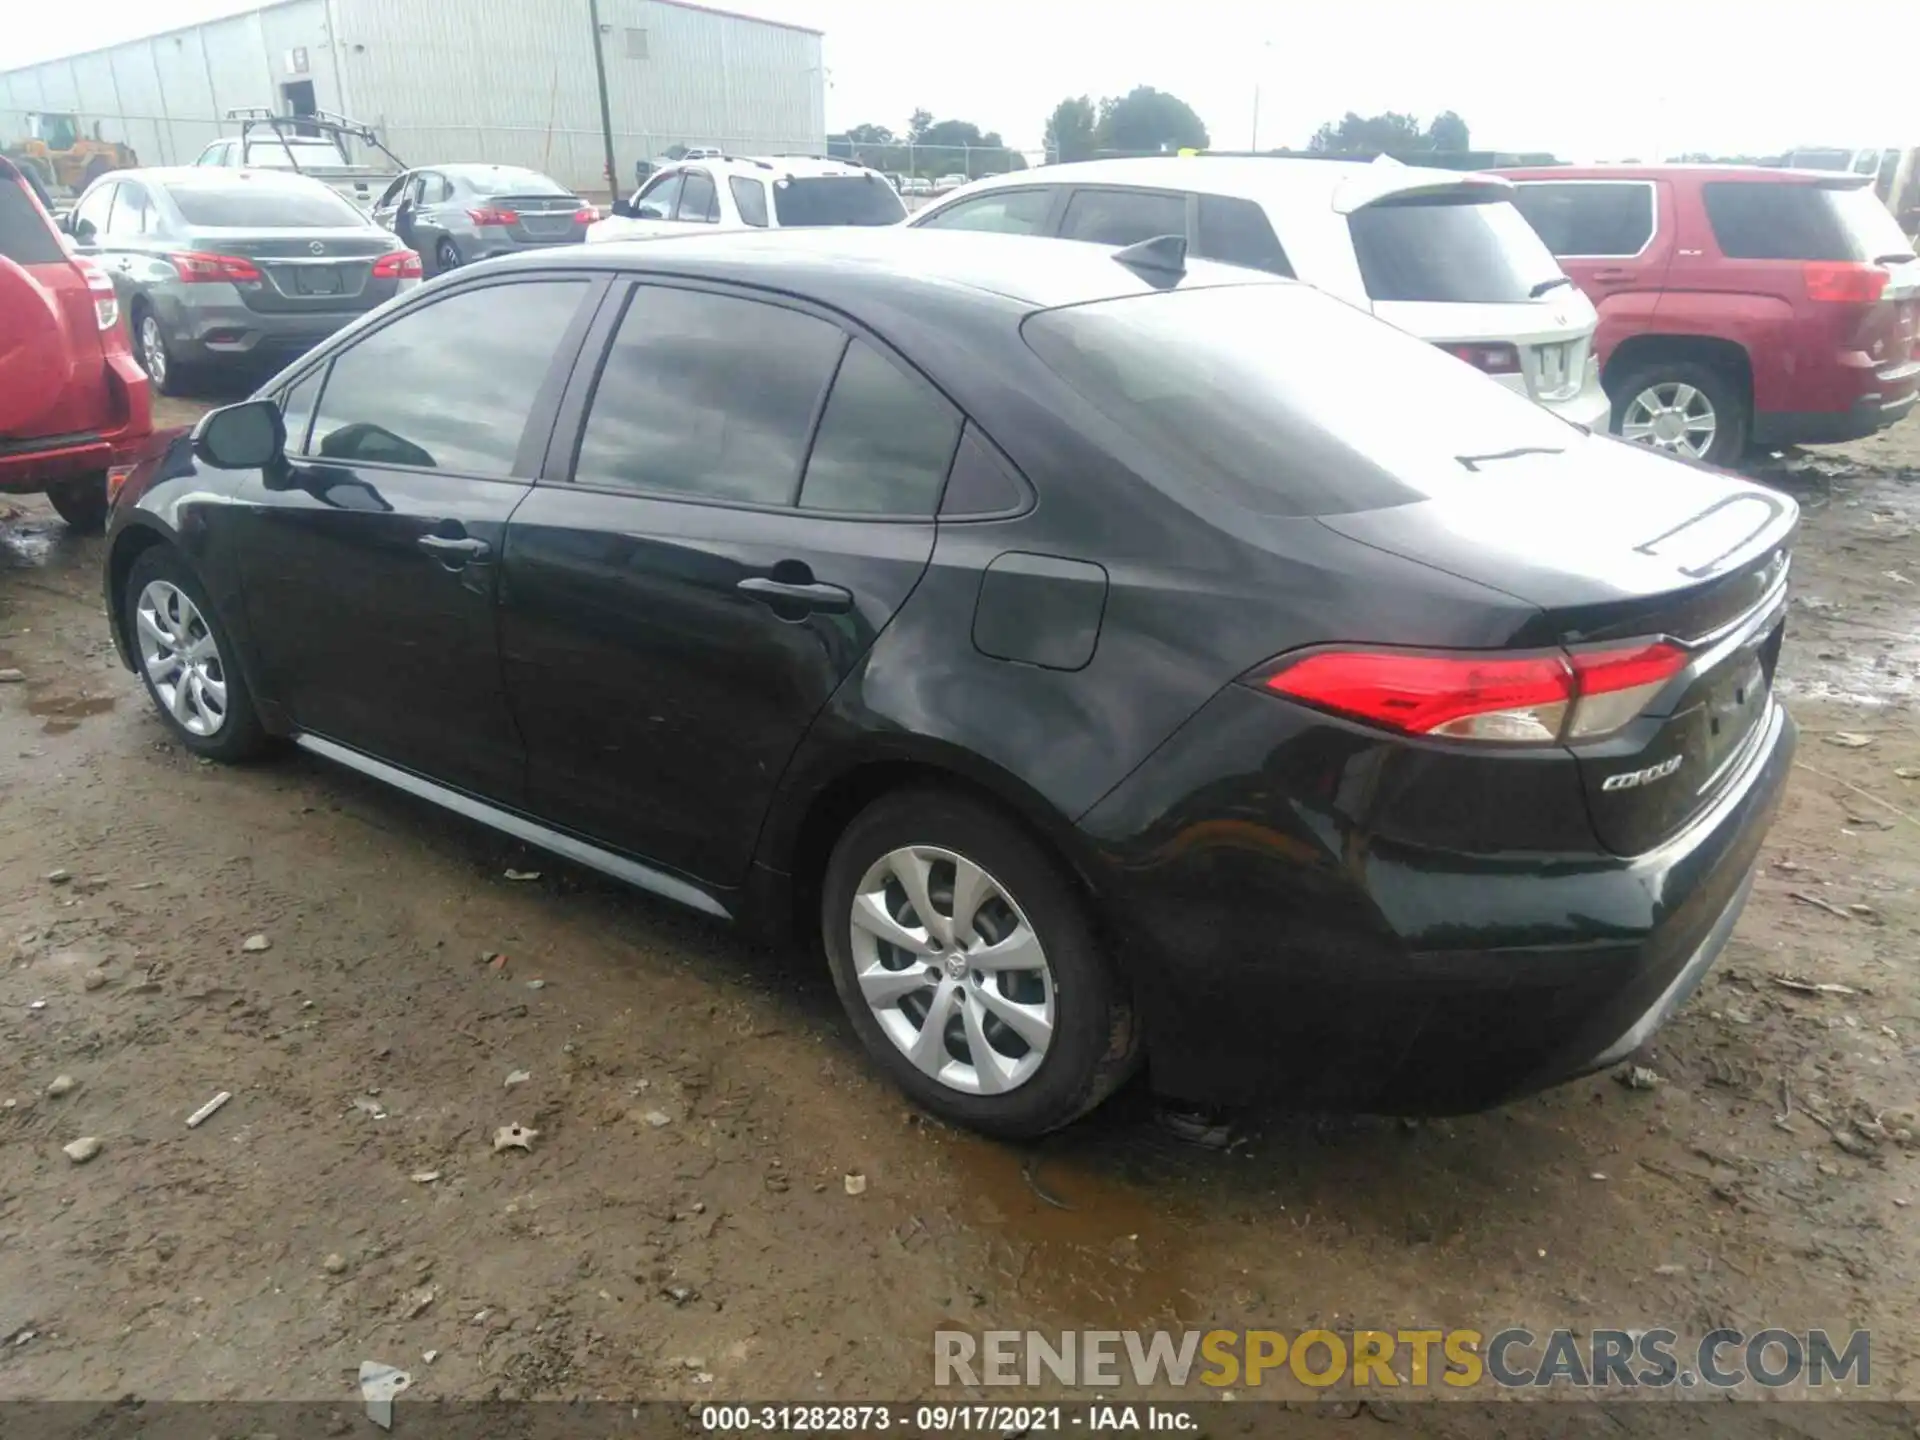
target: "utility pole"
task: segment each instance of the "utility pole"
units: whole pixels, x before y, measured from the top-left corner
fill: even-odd
[[[621,184],[616,166],[615,151],[598,0],[588,0],[592,29],[593,48],[604,149],[607,180],[611,196],[618,197],[621,191]]]

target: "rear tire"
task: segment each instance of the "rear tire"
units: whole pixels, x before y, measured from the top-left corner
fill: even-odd
[[[132,346],[136,360],[147,375],[154,390],[163,396],[178,396],[183,394],[186,375],[166,339],[164,329],[151,307],[143,301],[135,301],[130,314]]]
[[[1081,896],[1057,863],[1017,824],[975,799],[940,789],[917,789],[883,797],[855,818],[836,843],[822,884],[822,935],[836,989],[859,1036],[877,1065],[919,1105],[950,1121],[997,1137],[1034,1138],[1067,1125],[1109,1096],[1137,1067],[1141,1043],[1128,990],[1103,954]],[[915,875],[934,917],[921,916],[909,895]]]
[[[458,268],[463,262],[455,242],[450,238],[443,238],[435,248],[434,257],[435,274],[448,273]]]
[[[159,544],[139,554],[131,568],[122,597],[124,623],[137,670],[157,711],[180,744],[197,755],[225,763],[254,757],[266,749],[270,741],[259,720],[233,644],[196,574],[175,549]]]
[[[106,474],[100,473],[79,479],[60,482],[49,487],[47,497],[55,510],[71,530],[84,535],[98,535],[104,530],[110,507],[106,487]]]
[[[1613,398],[1612,427],[1614,434],[1680,456],[1719,466],[1735,465],[1746,452],[1750,405],[1737,378],[1726,370],[1696,361],[1677,359],[1642,362],[1609,383],[1608,389]]]

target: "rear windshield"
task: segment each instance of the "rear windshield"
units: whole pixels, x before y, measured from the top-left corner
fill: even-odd
[[[344,200],[316,182],[297,183],[277,180],[264,184],[243,183],[206,185],[184,182],[166,185],[165,190],[189,226],[227,228],[325,228],[366,225],[365,217]]]
[[[1366,206],[1349,216],[1349,226],[1367,295],[1377,301],[1507,303],[1528,301],[1543,284],[1562,275],[1559,267],[1537,234],[1511,202],[1448,191],[1438,195],[1395,197]]]
[[[906,210],[896,191],[879,175],[783,179],[774,183],[774,206],[778,224],[783,227],[852,225],[875,226],[894,224],[905,218]]]
[[[569,196],[573,193],[543,174],[527,170],[486,171],[464,173],[462,177],[476,193],[489,196],[511,195],[516,196]]]
[[[1423,499],[1448,481],[1471,482],[1474,463],[1483,468],[1514,452],[1562,451],[1593,443],[1584,433],[1443,351],[1308,287],[1276,283],[1175,290],[1041,312],[1024,321],[1023,336],[1039,358],[1126,434],[1131,462],[1177,486],[1193,480],[1243,508],[1271,515],[1327,515],[1379,508]]]
[[[1837,188],[1819,184],[1720,181],[1703,185],[1704,205],[1720,249],[1727,258],[1854,262],[1911,260],[1914,248],[1892,215],[1868,187]]]
[[[0,176],[0,255],[22,266],[40,265],[63,262],[66,253],[24,183],[9,176]]]

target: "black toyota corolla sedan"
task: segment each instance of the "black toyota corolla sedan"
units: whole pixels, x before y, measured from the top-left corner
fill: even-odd
[[[118,647],[186,748],[225,761],[284,740],[694,909],[817,942],[872,1059],[924,1107],[990,1133],[1029,1136],[1072,1121],[1144,1062],[1162,1093],[1395,1112],[1471,1110],[1610,1064],[1636,1049],[1693,989],[1733,927],[1790,764],[1795,729],[1772,695],[1797,509],[1776,493],[1569,426],[1446,355],[1303,285],[1194,261],[1169,240],[1121,251],[1021,237],[908,230],[730,234],[517,257],[463,270],[358,322],[135,475],[116,499],[105,581]]]

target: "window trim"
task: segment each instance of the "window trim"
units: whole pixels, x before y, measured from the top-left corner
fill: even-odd
[[[489,475],[438,467],[422,467],[375,460],[342,461],[309,455],[287,455],[288,464],[322,465],[514,485],[525,488],[534,482],[548,448],[568,380],[578,362],[581,349],[616,277],[606,272],[579,268],[544,269],[475,277],[462,284],[411,292],[421,299],[411,299],[373,325],[343,332],[307,358],[299,371],[275,387],[274,394],[282,399],[309,375],[325,369],[307,429],[310,438],[332,381],[331,369],[339,357],[390,326],[427,307],[479,290],[547,281],[584,282],[585,292],[555,351],[547,373],[538,387],[516,450],[512,469],[508,475]]]
[[[1597,260],[1616,261],[1643,258],[1661,235],[1662,209],[1661,184],[1652,179],[1632,178],[1603,178],[1585,177],[1576,179],[1525,179],[1512,182],[1518,187],[1549,185],[1563,186],[1576,185],[1644,186],[1651,195],[1651,223],[1648,238],[1638,250],[1630,253],[1570,253],[1553,256],[1557,260]]]
[[[1079,243],[1102,245],[1106,242],[1067,236],[1064,232],[1068,209],[1074,196],[1085,191],[1097,191],[1105,193],[1124,193],[1183,199],[1185,232],[1182,237],[1190,249],[1197,245],[1199,192],[1176,186],[1155,186],[1127,184],[1080,183],[1062,186],[1062,196],[1051,217],[1052,227],[1048,233],[1052,237]]]
[[[977,519],[1005,519],[1006,513],[942,521],[938,513],[951,479],[953,455],[929,514],[915,514],[803,509],[797,503],[829,399],[852,340],[864,340],[890,362],[932,389],[960,417],[962,433],[969,424],[990,441],[991,436],[948,391],[878,334],[848,315],[787,292],[746,284],[714,281],[672,273],[631,270],[616,275],[574,366],[535,484],[656,504],[680,504],[835,522],[853,521],[888,524],[969,523]],[[792,310],[833,325],[846,338],[815,401],[797,474],[788,502],[775,504],[579,481],[576,472],[588,414],[621,324],[634,295],[647,286],[702,292]],[[1019,514],[1031,507],[1032,487],[1014,465],[1029,499]]]

